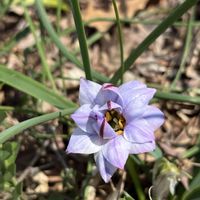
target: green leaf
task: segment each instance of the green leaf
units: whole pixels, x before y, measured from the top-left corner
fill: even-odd
[[[5,161],[5,167],[9,167],[10,166],[14,163],[15,163],[16,158],[19,150],[20,145],[16,142],[7,142],[9,143],[5,143],[3,148],[10,153],[10,155]],[[15,169],[12,169],[12,166],[11,169],[13,170]]]
[[[3,122],[6,117],[6,113],[5,112],[0,110],[0,123]]]
[[[59,7],[58,3],[59,5],[59,1],[57,0],[42,0],[45,6],[48,7],[53,8],[57,8],[58,5]],[[24,0],[25,5],[30,6],[32,6],[34,4],[35,0]],[[62,10],[66,11],[69,10],[69,6],[67,4],[63,3],[61,5]],[[20,4],[21,2],[21,0],[14,0],[13,4]]]
[[[48,114],[47,114],[40,116],[29,119],[13,126],[7,129],[0,133],[0,144],[4,143],[6,141],[12,137],[20,133],[26,129],[47,121],[64,116],[73,112],[74,112],[75,108],[70,108],[72,109],[67,109],[60,111]]]
[[[74,1],[70,1],[72,9],[74,21],[75,22],[76,30],[79,42],[80,49],[82,57],[83,64],[86,77],[86,79],[91,80],[92,80],[90,62],[89,56],[88,49],[85,32],[83,22],[82,20],[80,8],[78,0],[72,0]]]
[[[159,37],[162,33],[178,19],[188,10],[199,1],[197,0],[185,0],[182,4],[173,10],[171,14],[158,25],[140,44],[136,49],[133,49],[127,59],[125,60],[124,65],[124,71],[127,71],[141,54]],[[110,82],[115,83],[117,83],[121,76],[121,66],[116,72],[112,78]]]
[[[194,176],[190,185],[190,189],[195,188],[200,182],[200,171],[198,170],[197,174]]]
[[[5,160],[10,156],[10,152],[3,150],[0,148],[0,166],[1,164],[4,160]]]
[[[177,93],[175,93],[164,91],[157,91],[155,95],[155,97],[160,99],[167,100],[171,100],[175,101],[186,102],[199,105],[200,103],[200,97],[196,96],[198,97],[193,96],[195,97],[190,96]]]
[[[154,158],[159,159],[163,157],[163,154],[160,148],[157,146],[155,150],[152,152],[149,153],[154,157]]]
[[[46,30],[49,35],[51,39],[55,44],[60,51],[64,56],[78,67],[81,69],[83,69],[83,64],[78,60],[76,56],[67,49],[60,40],[59,37],[55,31],[49,20],[44,7],[42,3],[43,2],[39,0],[35,0],[36,6],[37,11],[42,24]],[[108,82],[109,80],[109,78],[105,76],[94,70],[91,70],[92,74],[92,78],[93,77],[102,82]]]
[[[21,182],[16,185],[15,186],[13,193],[12,191],[13,194],[12,195],[14,199],[14,200],[18,200],[19,199],[20,200],[21,198],[20,197],[22,193],[23,185],[23,183]]]
[[[183,196],[182,200],[199,200],[200,198],[200,186],[198,186],[190,190],[185,192]]]
[[[121,200],[135,200],[132,196],[127,193],[129,192],[124,191],[123,193],[124,197],[122,198],[119,199]]]
[[[130,176],[131,179],[134,185],[138,198],[138,200],[143,200],[147,199],[145,197],[144,191],[143,191],[139,177],[139,175],[136,169],[134,160],[133,160],[130,155],[126,163],[126,167]]]
[[[10,53],[8,52],[11,51],[12,48],[17,44],[25,37],[30,33],[30,29],[29,27],[25,27],[25,28],[18,32],[7,42],[3,43],[3,44],[0,48],[0,56]]]
[[[71,108],[76,107],[76,104],[73,103],[60,95],[59,95],[46,87],[42,84],[18,72],[13,70],[7,69],[5,66],[1,65],[0,66],[0,81],[1,81],[17,89],[38,99],[39,99],[43,100],[59,108]]]

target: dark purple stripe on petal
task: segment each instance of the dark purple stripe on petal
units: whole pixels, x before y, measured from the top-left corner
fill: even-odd
[[[96,121],[98,120],[98,118],[97,114],[93,115],[90,115],[89,118],[92,119]]]
[[[103,89],[111,88],[112,87],[116,87],[112,84],[104,84],[103,87]]]
[[[104,117],[104,121],[103,119],[100,129],[100,135],[103,139],[105,126],[106,119]]]
[[[107,100],[107,106],[110,111],[112,108],[110,99],[108,102]]]

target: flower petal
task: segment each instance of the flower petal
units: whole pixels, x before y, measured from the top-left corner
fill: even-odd
[[[141,89],[137,94],[134,99],[131,100],[125,107],[123,111],[123,114],[126,119],[127,122],[132,121],[133,119],[141,117],[141,116],[144,112],[149,102],[155,94],[156,90],[151,88],[147,88],[145,89]]]
[[[143,143],[141,144],[137,143],[133,143],[129,146],[131,146],[130,150],[130,154],[138,154],[143,153],[150,152],[154,150],[155,150],[156,147],[155,142],[156,141],[151,141],[149,142]]]
[[[130,121],[131,117],[127,118],[129,119],[127,125],[125,126],[124,135],[125,139],[126,139],[131,142],[142,143],[151,141],[155,139],[154,135],[154,131],[162,125],[164,121],[164,116],[162,112],[157,108],[153,106],[146,106],[144,112],[143,110],[143,114],[138,118],[136,118],[131,120]]]
[[[107,160],[109,162],[113,165],[118,168],[123,169],[129,154],[130,147],[130,143],[123,138],[123,136],[119,135],[105,144],[102,149],[103,155]]]
[[[124,104],[124,105],[128,104],[130,100],[134,99],[137,94],[139,91],[140,90],[146,88],[146,85],[145,84],[138,81],[132,81],[125,83],[120,86],[119,88],[119,92],[123,98]]]
[[[101,176],[106,183],[109,182],[109,181],[114,173],[117,169],[118,168],[114,166],[105,159],[102,153],[102,151],[99,152],[94,155],[94,156],[97,167],[98,168],[101,175]]]
[[[67,153],[75,153],[90,154],[95,153],[101,150],[103,144],[103,140],[97,135],[89,135],[85,132],[78,128],[76,128],[71,136],[67,149]]]
[[[81,78],[80,81],[79,98],[80,105],[87,104],[92,104],[98,93],[101,88],[101,85],[98,84],[94,82],[87,80],[83,78]]]
[[[142,116],[143,120],[141,119],[140,125],[141,124],[142,124],[144,120],[146,121],[145,125],[149,127],[150,130],[150,127],[153,131],[160,127],[164,122],[164,116],[163,112],[162,112],[157,108],[153,106],[147,106],[146,110],[145,111]],[[138,126],[139,124],[140,119],[137,120]]]
[[[96,132],[97,133],[98,133],[101,138],[106,139],[111,139],[117,136],[117,135],[113,129],[107,122],[105,118],[100,119],[99,117],[97,121],[97,122],[93,124],[93,127]]]
[[[95,100],[96,103],[102,106],[108,102],[109,101],[111,101],[118,104],[118,105],[123,106],[123,100],[118,90],[118,88],[111,84],[107,84],[109,83],[105,84],[104,84],[98,94]]]
[[[72,114],[71,117],[77,125],[77,126],[83,130],[83,131],[92,133],[93,131],[93,130],[92,126],[91,126],[94,120],[92,117],[90,117],[92,110],[90,107],[90,104],[85,104],[83,105]]]
[[[107,101],[104,105],[99,108],[99,111],[105,111],[115,109],[117,112],[121,113],[122,111],[122,107],[120,105],[109,100],[110,101]]]
[[[146,106],[138,108],[134,106],[134,104],[129,103],[123,111],[123,115],[126,121],[126,124],[128,124],[132,122],[132,121],[138,119],[136,118],[141,118],[144,112],[145,112]]]
[[[142,89],[138,89],[134,91],[134,94],[130,94],[130,95],[126,97],[126,102],[129,102],[123,107],[125,107],[129,106],[133,104],[135,108],[143,107],[143,106],[148,104],[149,102],[153,97],[156,91],[156,89],[152,88],[146,88]]]
[[[132,142],[138,143],[142,143],[151,141],[155,139],[154,134],[152,130],[145,126],[145,123],[141,123],[141,126],[136,126],[139,124],[132,122],[134,123],[130,123],[125,127],[124,132],[124,137],[127,141]]]

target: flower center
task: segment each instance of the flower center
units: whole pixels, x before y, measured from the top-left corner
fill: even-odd
[[[110,110],[106,111],[105,116],[106,120],[109,124],[114,130],[116,133],[116,134],[120,135],[123,134],[124,129],[126,122],[125,118],[115,110],[111,109],[113,110]]]

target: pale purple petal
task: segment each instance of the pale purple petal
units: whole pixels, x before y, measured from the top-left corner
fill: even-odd
[[[125,107],[123,111],[123,114],[126,119],[127,122],[132,121],[132,120],[142,116],[141,115],[144,113],[144,112],[149,102],[153,97],[156,91],[156,90],[151,88],[147,88],[145,89],[141,89],[139,93],[138,91],[138,95],[134,96],[136,97],[130,101]]]
[[[117,169],[118,168],[114,166],[105,159],[101,151],[97,153],[94,156],[96,164],[101,176],[106,183],[109,182],[109,181],[114,173]]]
[[[136,123],[132,122],[133,123],[130,123],[125,127],[124,132],[124,137],[127,141],[132,142],[138,143],[142,143],[151,141],[155,139],[154,134],[152,129],[148,129],[148,126],[145,126],[145,124],[141,124],[141,126],[138,126],[137,121]]]
[[[99,136],[103,138],[104,139],[111,139],[117,136],[117,135],[113,129],[107,122],[105,118],[100,119],[99,117],[97,122],[93,124],[93,127],[97,134],[98,132]]]
[[[150,141],[155,140],[154,133],[154,131],[162,125],[164,121],[164,116],[162,112],[157,108],[152,106],[146,106],[145,109],[142,114],[138,115],[139,116],[138,118],[134,116],[135,117],[129,115],[127,122],[128,120],[128,122],[126,126],[125,125],[124,135],[125,139],[126,139],[131,142],[141,143]]]
[[[101,85],[98,84],[94,82],[87,80],[83,78],[81,78],[80,81],[79,97],[79,101],[80,105],[87,104],[92,104],[97,95],[101,88]]]
[[[90,134],[93,130],[92,125],[93,122],[94,124],[94,119],[90,117],[92,110],[90,107],[90,104],[85,104],[83,105],[72,114],[71,117],[77,125],[80,128],[84,131],[86,132],[90,132]]]
[[[119,92],[117,87],[116,87],[111,84],[104,84],[96,97],[95,102],[96,103],[99,105],[103,106],[105,104],[109,101],[111,101],[118,104],[118,105],[123,106],[123,100]]]
[[[138,81],[131,81],[126,83],[125,83],[120,86],[119,88],[119,92],[123,98],[124,104],[125,105],[127,104],[133,99],[137,96],[141,89],[147,88],[145,84]]]
[[[108,142],[104,145],[102,149],[103,155],[108,161],[109,162],[116,167],[123,169],[129,154],[130,149],[129,145],[131,144],[122,137],[124,136],[119,135]]]
[[[97,135],[87,135],[89,134],[85,132],[78,128],[76,128],[70,138],[70,140],[66,151],[68,152],[66,153],[73,153],[90,154],[95,153],[101,150],[102,146],[104,143],[104,141]]]
[[[143,89],[137,89],[137,92],[135,89],[135,94],[133,95],[132,93],[132,97],[133,96],[135,97],[131,98],[131,102],[128,104],[132,103],[130,104],[134,103],[136,105],[134,106],[141,107],[148,104],[149,102],[153,97],[156,92],[156,89],[152,88],[145,88]]]
[[[154,150],[155,150],[156,147],[155,142],[156,141],[151,141],[149,142],[143,143],[141,144],[137,143],[133,143],[129,146],[131,147],[130,150],[130,154],[138,154],[143,153],[150,152]]]
[[[120,113],[122,112],[122,107],[118,104],[109,100],[110,101],[105,102],[107,103],[105,104],[99,108],[99,111],[105,111],[114,109],[115,110]]]
[[[128,82],[127,82],[123,84],[120,86],[119,85],[119,90],[120,94],[125,95],[123,94],[127,95],[129,90],[131,93],[133,90],[138,89],[146,88],[146,85],[143,83],[139,81],[130,81]]]
[[[139,122],[140,119],[138,119],[138,125],[142,126],[142,123],[147,126],[153,130],[155,130],[161,126],[164,122],[164,116],[163,112],[162,112],[157,108],[153,106],[147,106],[146,110],[144,111],[142,118],[144,119]],[[145,119],[145,123],[144,121]]]
[[[123,111],[123,115],[126,121],[126,124],[128,124],[134,120],[138,119],[136,118],[141,118],[146,109],[147,106],[146,106],[139,108],[135,107],[134,104],[130,104],[132,103],[128,104],[128,106],[126,106],[126,107]]]
[[[135,109],[136,108],[140,108],[146,105],[148,105],[149,102],[153,97],[156,91],[156,89],[150,88],[145,88],[143,89],[139,89],[135,90],[135,93],[133,94],[129,94],[131,95],[126,97],[128,98],[126,98],[128,102],[129,103],[124,106],[126,108],[128,106],[133,105]]]

